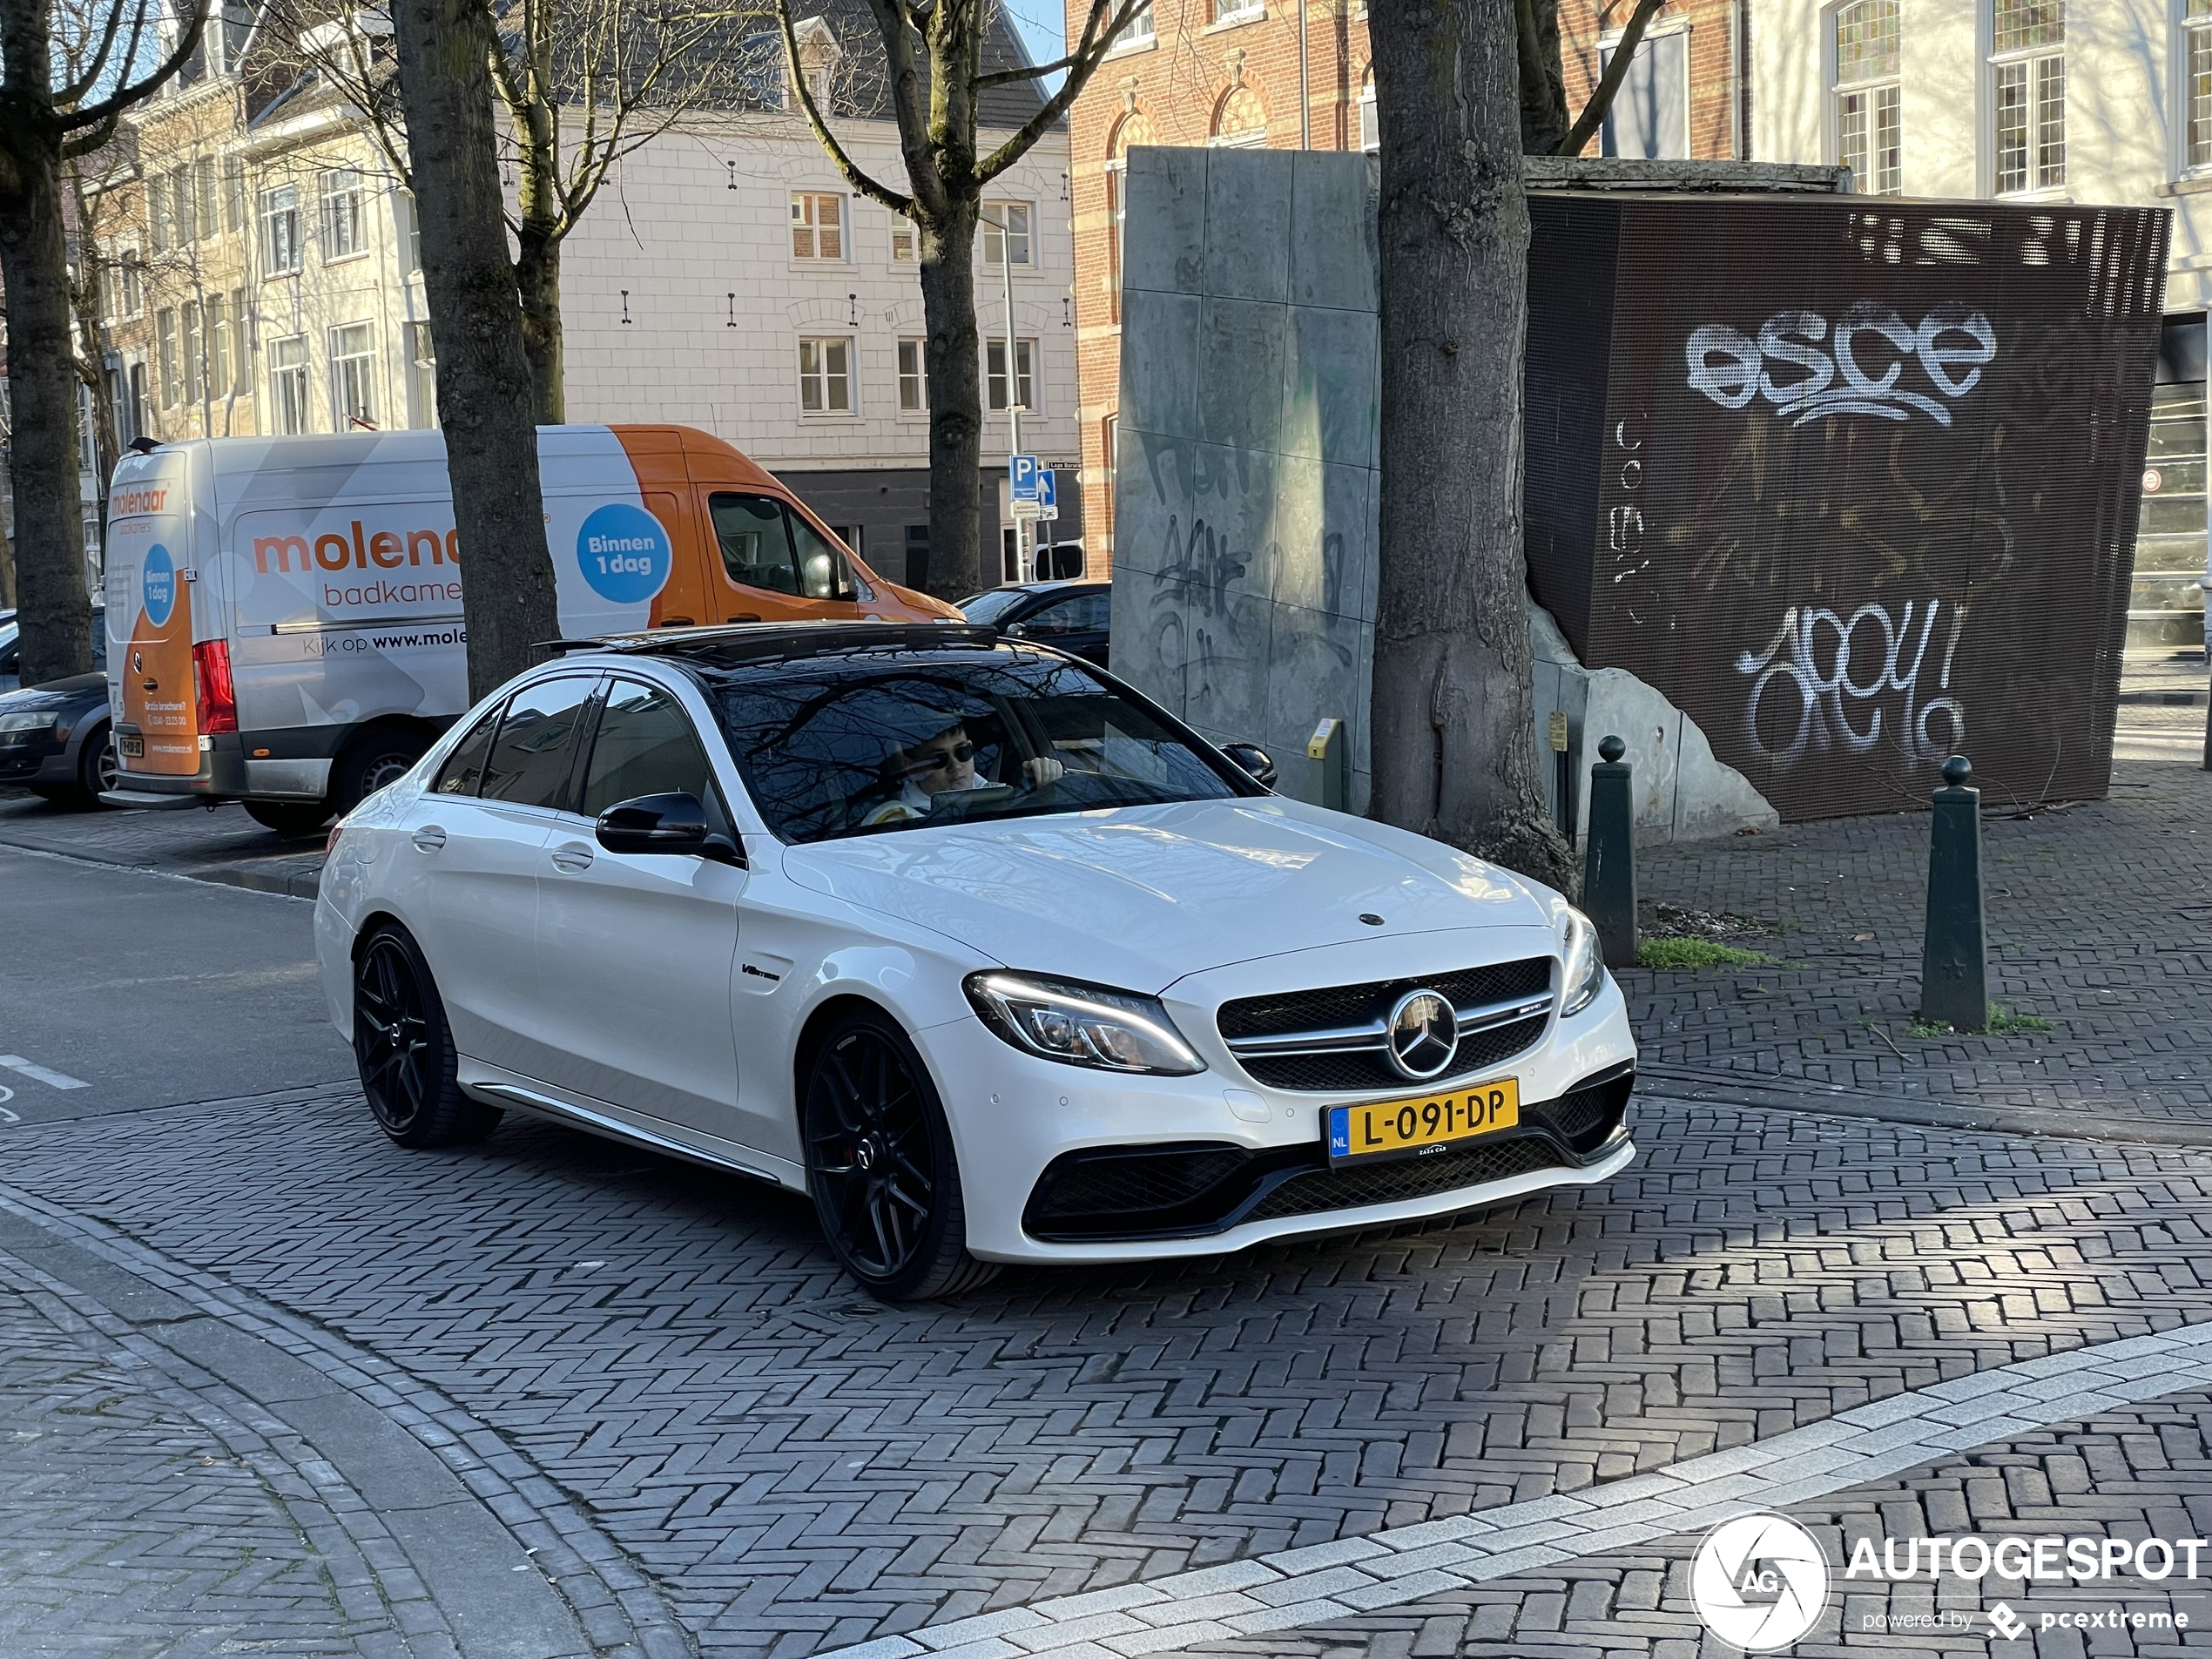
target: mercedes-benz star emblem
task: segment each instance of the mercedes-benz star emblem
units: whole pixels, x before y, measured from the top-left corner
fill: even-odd
[[[1423,1082],[1441,1076],[1452,1064],[1458,1045],[1458,1022],[1455,1009],[1448,1000],[1430,989],[1416,989],[1401,997],[1391,1010],[1386,1022],[1386,1051],[1392,1065],[1406,1078]]]

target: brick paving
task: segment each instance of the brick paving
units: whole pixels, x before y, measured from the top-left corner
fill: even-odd
[[[2011,817],[2002,801],[1985,799],[1984,856],[1993,999],[2011,1011],[2049,1021],[2052,1030],[2000,1037],[1913,1037],[1909,1028],[1917,1009],[1929,823],[1926,813],[1821,822],[1763,835],[1646,850],[1638,866],[1643,899],[1759,919],[1765,936],[1745,941],[1788,964],[1743,971],[1622,972],[1646,1072],[1667,1088],[1707,1082],[1871,1103],[1902,1101],[1952,1111],[2010,1112],[2013,1126],[2126,1134],[2132,1126],[2212,1131],[2212,773],[2179,764],[2121,764],[2110,800]]]
[[[796,1655],[1001,1607],[1570,1490],[1766,1436],[1903,1390],[2051,1351],[2212,1317],[2212,1260],[2203,1250],[2212,1156],[2195,1150],[2002,1136],[1661,1101],[1640,1109],[1641,1161],[1606,1189],[1548,1197],[1411,1235],[1266,1248],[1219,1263],[1014,1274],[958,1305],[886,1310],[838,1279],[800,1202],[548,1128],[511,1123],[482,1150],[412,1156],[386,1145],[355,1099],[279,1107],[153,1113],[8,1132],[7,1182],[106,1224],[194,1274],[269,1298],[462,1404],[512,1449],[520,1481],[568,1492],[649,1573],[709,1655]]]

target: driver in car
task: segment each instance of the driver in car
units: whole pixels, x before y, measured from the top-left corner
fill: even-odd
[[[907,750],[894,752],[885,769],[887,779],[897,784],[898,792],[869,812],[861,820],[865,826],[927,816],[933,809],[936,795],[992,787],[989,780],[978,774],[974,764],[977,747],[962,724],[957,723]],[[1033,789],[1056,782],[1065,772],[1063,763],[1053,757],[1035,757],[1022,763],[1023,786]]]

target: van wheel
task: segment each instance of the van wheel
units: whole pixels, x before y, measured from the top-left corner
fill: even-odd
[[[247,799],[242,803],[247,814],[256,822],[285,838],[297,839],[314,835],[333,814],[325,803]]]
[[[402,731],[373,731],[354,740],[342,752],[331,770],[328,798],[333,812],[341,816],[374,792],[402,777],[426,752],[428,745],[416,733]]]
[[[411,936],[396,926],[386,926],[372,934],[356,959],[353,1043],[360,1077],[372,1112],[388,1136],[401,1146],[420,1149],[482,1141],[500,1123],[502,1112],[468,1097],[457,1085],[457,1054],[431,973]]]
[[[890,1303],[950,1296],[978,1287],[997,1276],[999,1264],[980,1261],[968,1253],[960,1176],[947,1121],[925,1067],[896,1022],[874,1009],[857,1009],[836,1022],[816,1048],[806,1081],[802,1109],[807,1179],[826,1240],[847,1273],[876,1297]]]

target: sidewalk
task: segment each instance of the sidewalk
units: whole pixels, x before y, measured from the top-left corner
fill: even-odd
[[[254,822],[234,802],[210,809],[196,806],[171,811],[88,811],[51,806],[27,792],[0,790],[0,845],[297,897],[314,898],[322,861],[321,837],[287,840]]]
[[[1837,1109],[1936,1123],[2212,1143],[2212,774],[2201,771],[2202,712],[2181,708],[2128,714],[2122,751],[2162,757],[2118,762],[2110,799],[2020,814],[1985,798],[1984,868],[1993,1001],[2029,1026],[2001,1036],[1915,1035],[1930,818],[1925,813],[1822,822],[1758,835],[1649,850],[1639,858],[1639,891],[1648,913],[1659,903],[1750,919],[1747,933],[1728,941],[1768,954],[1771,964],[1729,970],[1622,972],[1649,1088],[1671,1094]]]

